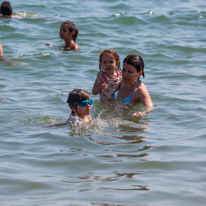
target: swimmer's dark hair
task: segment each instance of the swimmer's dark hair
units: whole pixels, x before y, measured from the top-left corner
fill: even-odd
[[[75,89],[69,93],[67,100],[67,102],[70,108],[71,108],[71,104],[76,110],[77,108],[77,104],[72,104],[75,103],[81,103],[83,101],[90,99],[90,95],[89,94],[86,90],[80,89]],[[74,114],[73,110],[72,113],[73,114]]]
[[[131,65],[135,67],[137,71],[137,72],[142,71],[142,75],[144,79],[145,75],[144,70],[144,62],[141,56],[134,54],[130,54],[124,59],[123,63],[126,63]]]
[[[64,22],[60,25],[65,24],[67,25],[70,32],[74,31],[74,33],[72,37],[72,39],[75,43],[76,41],[76,39],[78,35],[78,29],[75,25],[75,24],[69,21],[66,21]]]
[[[99,55],[99,67],[100,71],[97,75],[103,72],[101,65],[102,59],[102,58],[104,54],[109,55],[113,57],[114,57],[116,62],[117,62],[118,60],[119,64],[117,67],[117,71],[120,71],[121,70],[120,65],[120,58],[118,54],[115,50],[109,49],[104,49]]]
[[[11,16],[12,14],[12,8],[10,4],[10,2],[6,1],[4,1],[3,3],[2,1],[0,13],[4,16]]]

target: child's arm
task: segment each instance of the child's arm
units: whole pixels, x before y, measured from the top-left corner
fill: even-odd
[[[3,49],[1,43],[0,46],[0,56],[3,56]]]
[[[93,87],[92,92],[93,95],[97,95],[98,94],[109,86],[107,84],[105,81],[104,77],[103,76],[99,74],[100,75],[98,75]]]

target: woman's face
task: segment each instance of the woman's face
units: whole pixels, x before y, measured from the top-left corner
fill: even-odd
[[[137,72],[136,68],[132,65],[131,64],[123,63],[122,76],[125,83],[137,84],[136,83],[141,74],[139,73],[141,72]]]

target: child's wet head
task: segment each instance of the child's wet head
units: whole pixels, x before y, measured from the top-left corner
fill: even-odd
[[[70,108],[71,108],[71,106],[76,109],[77,108],[77,104],[73,104],[76,103],[80,104],[83,101],[88,100],[90,99],[90,95],[89,94],[86,90],[80,89],[74,89],[74,90],[70,92],[68,97],[67,102],[68,103]],[[72,112],[73,114],[73,111]]]
[[[102,69],[102,60],[104,55],[108,55],[112,57],[116,62],[117,66],[117,70],[120,70],[120,58],[118,54],[115,50],[109,49],[105,49],[100,53],[99,58],[99,68],[101,73]]]

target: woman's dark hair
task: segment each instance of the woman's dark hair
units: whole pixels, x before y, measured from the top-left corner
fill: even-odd
[[[137,72],[142,71],[142,76],[145,77],[144,68],[144,62],[141,56],[134,54],[130,54],[124,59],[123,63],[126,63],[131,65],[135,67],[137,71]]]
[[[70,32],[74,31],[74,33],[72,37],[72,41],[73,39],[75,43],[76,41],[76,39],[78,35],[78,29],[75,25],[75,24],[69,21],[66,21],[61,24],[66,24],[67,25]]]
[[[77,108],[77,104],[72,104],[75,103],[81,103],[82,101],[90,99],[90,95],[89,94],[86,90],[80,89],[74,89],[74,90],[70,92],[67,99],[67,103],[68,103],[70,108],[71,108],[71,104],[76,110]],[[74,114],[73,110],[72,113],[73,114]]]
[[[1,6],[1,10],[0,13],[4,16],[11,16],[12,14],[12,8],[10,4],[11,3],[7,1],[3,1],[5,2],[2,2]]]

